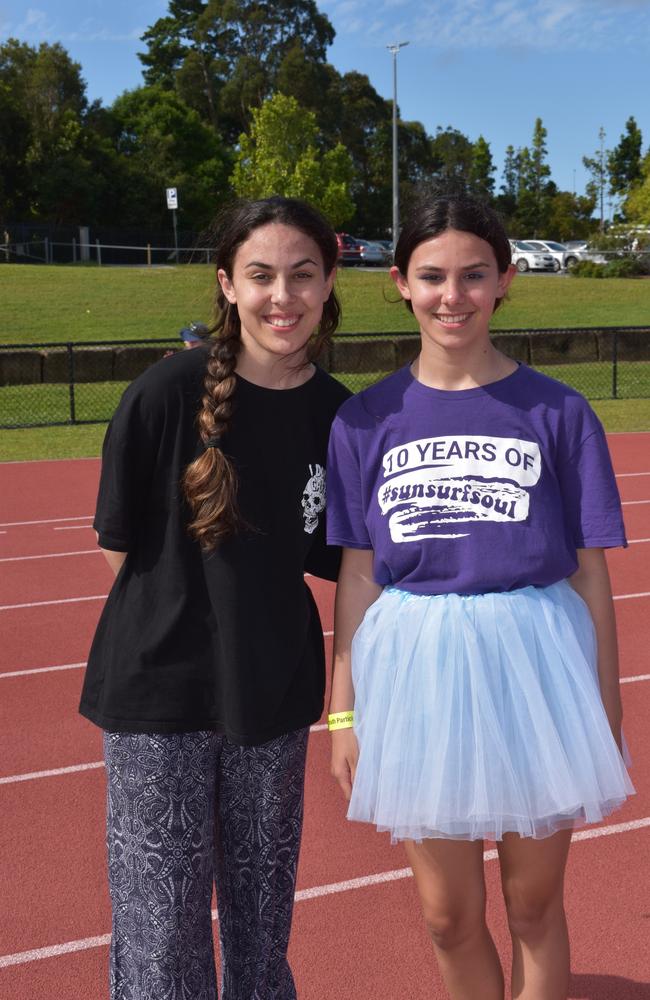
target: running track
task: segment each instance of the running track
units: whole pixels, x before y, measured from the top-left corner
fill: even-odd
[[[0,995],[13,1000],[102,1000],[106,995],[106,965],[110,918],[106,887],[103,833],[104,790],[100,732],[76,714],[83,666],[94,627],[111,579],[90,529],[99,465],[97,460],[0,464],[0,703],[2,707],[0,770],[2,924],[0,934]],[[620,636],[626,733],[633,753],[636,796],[604,825],[578,832],[569,863],[567,898],[573,950],[572,1000],[650,1000],[650,741],[647,736],[650,698],[650,434],[612,435],[610,442],[623,500],[630,548],[609,553]],[[291,954],[301,1000],[442,1000],[444,994],[419,916],[415,890],[401,849],[366,827],[345,822],[343,801],[328,774],[328,736],[321,724],[310,738],[305,826]],[[509,952],[504,916],[498,897],[497,866],[488,843],[485,868],[490,898],[489,919],[502,956]],[[327,642],[331,643],[333,587],[313,580]]]

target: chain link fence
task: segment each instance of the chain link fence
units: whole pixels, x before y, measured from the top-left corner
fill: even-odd
[[[13,428],[100,423],[108,422],[126,386],[141,372],[179,347],[177,339],[108,342],[100,341],[0,346],[0,428]],[[592,400],[650,398],[650,327],[496,331],[493,343],[506,354],[572,386]],[[325,368],[356,392],[414,359],[419,351],[419,336],[399,334],[337,335],[322,362]]]

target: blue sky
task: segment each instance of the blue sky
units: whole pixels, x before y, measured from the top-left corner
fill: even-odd
[[[331,19],[337,34],[328,58],[341,73],[353,69],[366,73],[381,95],[392,97],[392,63],[386,45],[393,41],[410,41],[398,59],[398,100],[403,118],[420,120],[431,134],[438,125],[456,127],[474,141],[481,133],[489,142],[496,165],[501,169],[506,145],[522,146],[530,143],[535,117],[541,117],[548,132],[548,150],[553,179],[562,189],[583,192],[587,176],[581,158],[597,150],[599,127],[605,127],[607,148],[617,144],[630,114],[635,116],[644,136],[644,152],[650,145],[650,0],[396,0],[319,0],[318,7]],[[138,53],[142,31],[167,12],[167,0],[5,0],[0,0],[0,39],[13,36],[33,44],[58,41],[81,63],[90,98],[109,103],[122,91],[142,82]]]

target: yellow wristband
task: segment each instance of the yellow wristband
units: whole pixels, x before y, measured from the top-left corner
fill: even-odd
[[[354,713],[351,709],[350,711],[336,713],[328,715],[328,728],[330,732],[341,729],[352,728],[354,724]]]

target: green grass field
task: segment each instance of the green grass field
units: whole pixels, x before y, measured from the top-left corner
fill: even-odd
[[[205,265],[157,268],[91,268],[67,266],[0,265],[0,300],[2,304],[0,344],[104,340],[152,339],[174,336],[190,320],[209,320],[214,284],[213,268]],[[494,316],[492,329],[644,325],[650,321],[650,279],[577,279],[561,275],[518,275],[504,304]],[[342,333],[416,331],[414,319],[403,306],[387,273],[346,269],[339,272],[337,284],[343,308]]]
[[[152,339],[174,336],[191,320],[209,320],[214,283],[213,269],[204,265],[156,268],[97,268],[57,266],[1,265],[0,270],[0,299],[3,303],[0,344],[62,343],[68,341]],[[517,276],[508,299],[494,316],[493,329],[644,325],[650,321],[650,281],[634,279],[595,280],[551,275]],[[611,394],[611,368],[604,364],[549,366],[546,370],[550,375],[568,382],[590,397],[608,431],[650,430],[650,399],[633,397],[650,396],[650,365],[639,362],[619,365],[619,399],[597,399]],[[344,269],[338,274],[337,285],[343,308],[342,333],[416,332],[415,321],[401,303],[387,273]],[[93,456],[99,454],[105,424],[0,431],[0,460]],[[17,411],[20,393],[28,392],[33,419],[69,420],[69,391],[66,385],[45,384],[25,387],[0,387],[0,410],[5,416]],[[112,411],[126,383],[78,384],[75,394],[77,420],[105,420]],[[381,376],[381,372],[341,377],[355,392]]]

